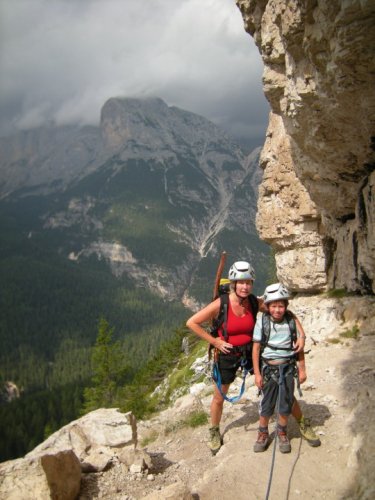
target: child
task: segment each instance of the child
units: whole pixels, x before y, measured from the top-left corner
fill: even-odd
[[[287,426],[288,418],[292,411],[292,407],[295,400],[294,395],[294,379],[297,368],[299,383],[303,383],[306,379],[305,361],[303,351],[295,355],[294,348],[297,337],[304,337],[304,333],[301,325],[298,320],[287,308],[290,295],[287,289],[280,282],[267,287],[264,294],[265,311],[262,316],[258,318],[254,329],[253,342],[253,351],[252,355],[256,387],[260,388],[263,396],[260,405],[260,414],[258,438],[254,445],[254,452],[262,452],[266,450],[269,444],[269,436],[268,427],[269,419],[276,410],[278,416],[277,431],[279,442],[279,448],[282,453],[288,453],[292,450],[287,434]]]

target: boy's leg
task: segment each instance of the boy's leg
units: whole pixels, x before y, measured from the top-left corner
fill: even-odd
[[[253,452],[264,452],[267,448],[270,442],[268,427],[270,416],[273,414],[277,399],[278,389],[278,384],[271,378],[267,377],[265,369],[263,378],[264,384],[262,391],[262,398],[260,402],[260,412],[258,435],[253,447]]]
[[[294,391],[294,375],[288,366],[288,365],[279,366],[280,378],[282,375],[283,382],[280,388],[278,407],[279,412],[277,426],[277,433],[280,453],[291,453],[291,445],[287,433],[287,425],[289,416],[291,413],[295,399],[293,395]]]
[[[258,452],[264,452],[267,448],[270,442],[269,435],[268,427],[269,417],[267,417],[261,416],[259,420],[259,426],[257,439],[253,447],[253,451],[257,453]]]
[[[283,415],[279,415],[279,418],[277,426],[277,432],[279,444],[279,449],[281,453],[290,453],[291,451],[291,445],[289,439],[287,435],[287,428],[288,416]]]

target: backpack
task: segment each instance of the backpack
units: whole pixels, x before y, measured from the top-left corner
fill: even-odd
[[[285,316],[286,320],[287,320],[290,332],[290,347],[284,348],[272,346],[269,342],[270,333],[271,329],[271,324],[270,315],[268,312],[264,312],[262,316],[262,329],[261,350],[262,353],[266,346],[272,349],[285,350],[293,350],[293,345],[297,339],[297,331],[296,324],[293,313],[286,309]]]

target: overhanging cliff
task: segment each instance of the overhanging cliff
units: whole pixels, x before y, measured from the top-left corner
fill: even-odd
[[[264,61],[263,85],[265,94],[271,106],[270,120],[261,160],[264,171],[263,181],[259,193],[257,227],[262,238],[275,249],[278,277],[293,290],[311,292],[335,288],[341,288],[364,294],[372,294],[375,290],[375,100],[374,84],[375,64],[375,3],[371,0],[289,0],[235,0],[243,16],[246,31],[253,36]]]

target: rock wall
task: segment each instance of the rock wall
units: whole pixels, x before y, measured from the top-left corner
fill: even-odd
[[[271,112],[267,136],[261,159],[264,175],[258,203],[257,227],[262,239],[271,244],[275,251],[278,277],[293,290],[311,292],[334,288],[342,288],[364,294],[372,294],[375,290],[375,101],[374,83],[375,63],[375,3],[371,0],[267,0],[235,0],[243,16],[246,31],[253,36],[264,61],[263,85],[265,94],[271,106]]]

